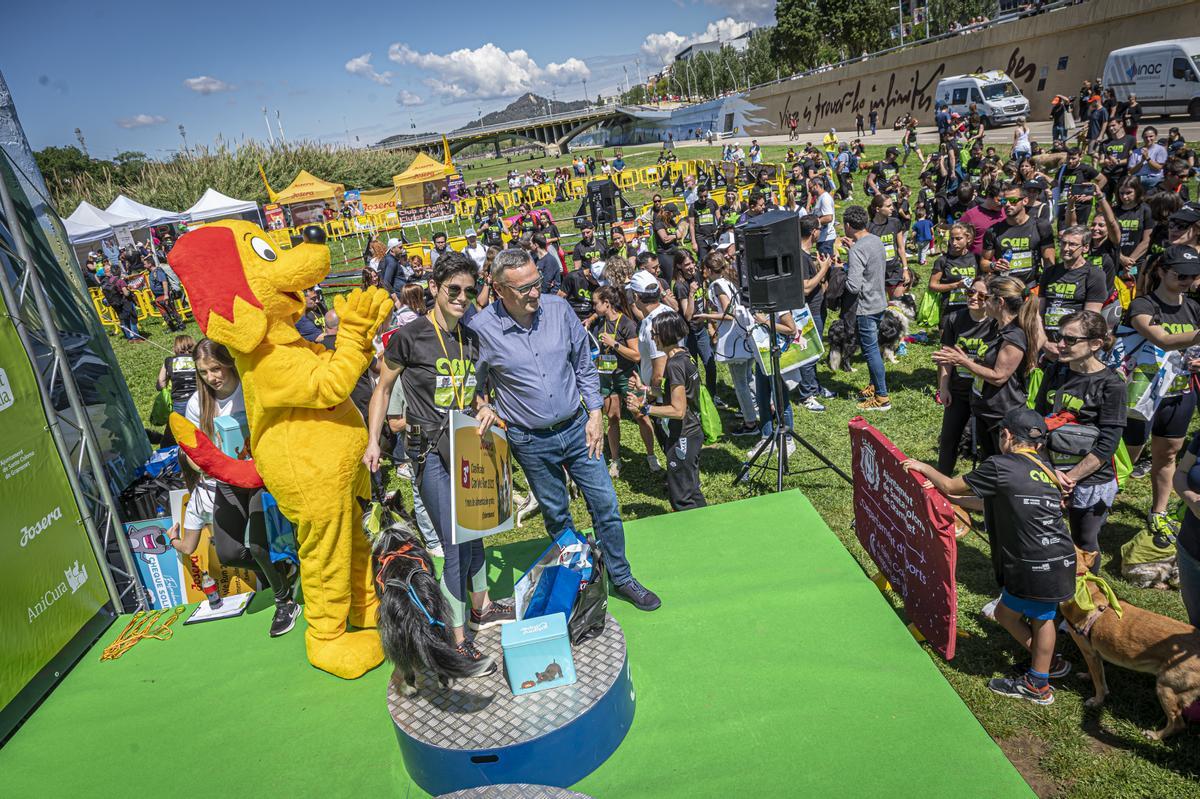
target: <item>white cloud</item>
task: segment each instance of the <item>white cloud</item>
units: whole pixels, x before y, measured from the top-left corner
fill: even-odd
[[[219,79],[204,75],[183,80],[184,86],[189,89],[198,93],[205,95],[226,91],[231,91],[235,89],[235,86]]]
[[[123,129],[130,129],[161,124],[168,122],[166,118],[160,115],[138,114],[131,117],[127,117],[116,120],[116,124]]]
[[[389,59],[396,63],[416,66],[430,74],[423,82],[436,93],[449,100],[473,98],[482,99],[519,95],[546,84],[565,85],[590,77],[590,71],[584,62],[572,57],[563,63],[549,63],[543,68],[524,50],[505,51],[490,42],[476,49],[463,48],[444,54],[416,52],[406,44],[396,43],[389,48]]]
[[[750,19],[763,24],[774,21],[776,0],[708,0],[708,4],[714,6],[725,9],[739,18]]]
[[[669,63],[682,50],[691,44],[710,41],[728,41],[758,27],[757,23],[750,21],[739,21],[730,16],[709,23],[704,31],[687,36],[683,36],[673,31],[649,34],[641,46],[641,52],[656,61]]]
[[[345,69],[348,73],[366,78],[381,85],[390,85],[392,73],[388,70],[380,74],[371,64],[372,53],[368,52],[346,62]]]
[[[396,96],[396,102],[402,106],[414,106],[424,104],[424,99],[420,96],[407,90],[402,89]]]

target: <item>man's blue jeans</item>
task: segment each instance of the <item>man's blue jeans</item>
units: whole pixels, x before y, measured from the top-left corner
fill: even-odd
[[[858,314],[856,318],[857,331],[860,345],[867,363],[870,379],[876,394],[885,396],[888,394],[884,364],[878,344],[878,328],[884,311],[873,314]]]
[[[615,586],[623,585],[633,578],[626,558],[624,533],[616,494],[603,457],[592,459],[588,454],[585,433],[586,414],[581,410],[571,422],[557,430],[531,430],[510,424],[507,431],[508,440],[515,457],[525,474],[533,493],[539,502],[548,534],[553,538],[567,528],[578,530],[570,512],[566,473],[577,484],[586,501],[595,534],[604,554],[611,581]]]

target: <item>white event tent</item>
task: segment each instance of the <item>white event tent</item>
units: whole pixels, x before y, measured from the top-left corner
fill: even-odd
[[[142,204],[122,194],[117,197],[106,209],[108,213],[139,220],[137,227],[151,227],[161,225],[178,223],[184,221],[185,214],[163,210]]]
[[[243,218],[247,214],[253,214],[258,215],[259,209],[257,202],[238,200],[227,196],[210,187],[199,200],[182,214],[187,220],[195,222],[226,218]]]
[[[115,237],[117,228],[127,229],[140,226],[140,220],[101,209],[83,200],[72,214],[63,220],[70,242],[74,245],[85,244]]]

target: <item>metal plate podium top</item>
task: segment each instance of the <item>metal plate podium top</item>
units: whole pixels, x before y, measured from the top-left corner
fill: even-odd
[[[458,681],[444,689],[429,670],[417,673],[418,694],[405,698],[396,688],[395,677],[389,683],[387,697],[389,711],[396,725],[408,736],[426,745],[453,750],[494,749],[526,742],[555,731],[585,713],[612,688],[627,660],[624,634],[615,619],[608,615],[604,632],[599,636],[572,648],[577,681],[572,685],[514,697],[508,685],[502,662],[499,626],[477,633],[475,642],[480,651],[496,660],[500,667],[492,675]]]

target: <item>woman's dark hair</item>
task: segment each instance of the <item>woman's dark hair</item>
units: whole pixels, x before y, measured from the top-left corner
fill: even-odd
[[[632,318],[627,305],[625,292],[611,285],[599,287],[592,295],[593,302],[603,301],[614,307],[621,313]]]
[[[380,285],[380,278],[377,271],[369,267],[365,267],[362,271],[361,277],[362,287],[364,290],[370,287]]]
[[[1151,195],[1146,201],[1151,210],[1152,218],[1156,221],[1166,221],[1169,216],[1183,207],[1184,203],[1180,196],[1172,192],[1160,191]]]
[[[214,360],[237,375],[236,363],[226,347],[208,338],[204,338],[196,344],[192,352],[193,359],[197,366],[197,377],[196,386],[199,399],[200,421],[199,427],[203,433],[211,439],[213,435],[213,421],[217,408],[217,398],[215,393],[199,374],[199,362],[203,359]]]
[[[1117,196],[1118,202],[1120,201],[1120,192],[1127,190],[1131,190],[1135,192],[1134,206],[1138,205],[1142,203],[1144,199],[1144,188],[1139,178],[1131,175],[1125,178],[1119,185]]]
[[[1069,324],[1079,323],[1085,336],[1089,339],[1100,339],[1103,343],[1103,349],[1111,349],[1114,342],[1114,337],[1107,322],[1101,314],[1093,311],[1081,310],[1072,313],[1061,319],[1059,330],[1063,330]]]
[[[181,334],[175,336],[173,344],[173,351],[176,356],[189,355],[195,350],[196,342],[192,336],[188,334]]]
[[[475,262],[464,254],[453,250],[448,250],[445,254],[441,255],[436,262],[431,278],[432,282],[441,285],[458,274],[467,274],[473,281],[478,279],[478,268]]]
[[[680,248],[673,254],[673,269],[678,270],[684,262],[690,260],[694,260],[690,252],[684,249]]]
[[[689,333],[689,328],[688,324],[681,315],[674,311],[664,311],[653,318],[652,337],[660,344],[673,344],[687,337]]]
[[[885,204],[890,198],[889,196],[881,192],[874,195],[871,200],[869,208],[869,213],[873,216],[879,213]]]

